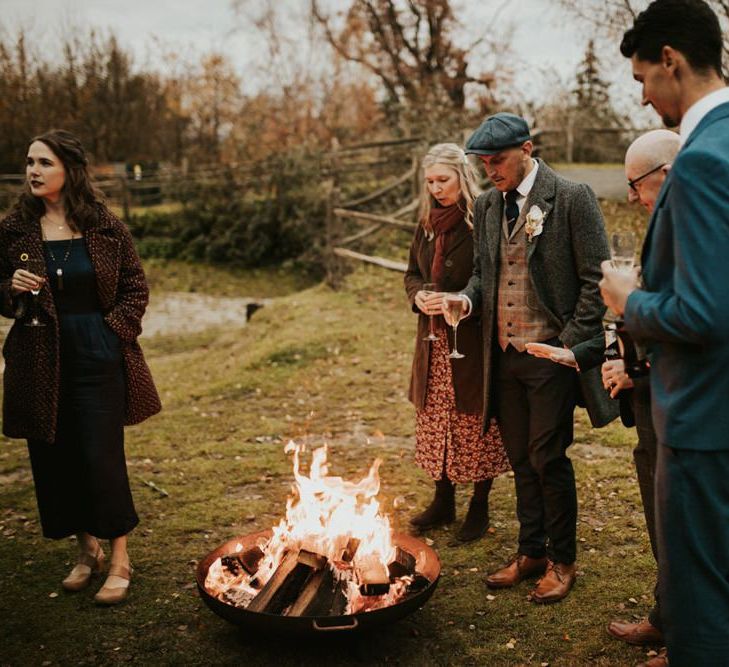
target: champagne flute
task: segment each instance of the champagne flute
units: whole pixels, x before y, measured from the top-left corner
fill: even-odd
[[[42,327],[46,325],[39,318],[37,299],[45,279],[46,270],[45,261],[36,259],[28,259],[26,265],[26,270],[42,279],[37,289],[31,289],[32,301],[32,315],[30,320],[25,322],[25,326],[34,327]]]
[[[429,334],[422,340],[430,341],[434,341],[438,339],[437,335],[435,334],[434,323],[434,317],[431,313],[429,316]],[[436,283],[423,283],[422,288],[423,291],[426,292],[426,296],[430,296],[431,293],[437,291],[438,287]]]
[[[453,327],[454,337],[454,346],[449,358],[456,359],[464,358],[465,355],[461,354],[457,349],[457,331],[458,325],[464,314],[466,305],[465,301],[461,295],[457,294],[449,294],[444,297],[444,315],[447,322]]]

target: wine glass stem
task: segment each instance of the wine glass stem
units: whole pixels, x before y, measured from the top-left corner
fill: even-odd
[[[434,316],[430,314],[429,319],[429,333],[431,337],[435,335],[434,328]]]
[[[454,353],[458,353],[457,346],[457,335],[458,323],[457,323],[453,325],[454,337]]]

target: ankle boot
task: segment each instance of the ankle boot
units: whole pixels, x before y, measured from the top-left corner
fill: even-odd
[[[457,539],[462,542],[468,542],[476,540],[482,537],[486,532],[489,526],[489,513],[488,498],[492,483],[492,479],[489,479],[474,483],[474,494],[470,502],[468,511],[465,519],[457,535]]]
[[[455,520],[455,486],[445,477],[435,482],[435,494],[434,498],[428,507],[421,513],[411,518],[410,524],[415,527],[423,530],[451,523]]]

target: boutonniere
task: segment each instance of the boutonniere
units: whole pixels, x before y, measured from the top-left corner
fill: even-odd
[[[533,238],[541,234],[543,230],[544,212],[537,206],[533,204],[526,215],[525,226],[525,232],[528,237],[528,241],[532,242]]]

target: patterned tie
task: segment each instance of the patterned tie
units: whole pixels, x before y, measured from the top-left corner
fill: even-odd
[[[505,212],[508,228],[508,233],[511,237],[516,222],[519,216],[519,208],[516,202],[519,195],[519,191],[515,189],[507,192],[505,198],[506,205]]]

